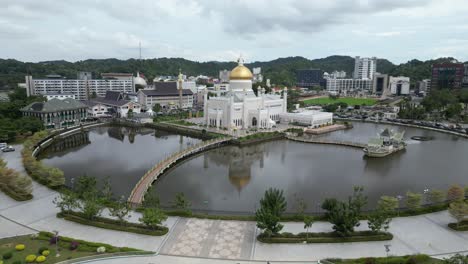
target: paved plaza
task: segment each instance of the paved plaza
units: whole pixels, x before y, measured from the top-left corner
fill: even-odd
[[[299,261],[296,263],[312,263],[323,258],[354,258],[370,256],[386,256],[384,245],[390,244],[391,255],[402,255],[422,253],[431,255],[448,256],[456,252],[468,252],[468,232],[456,232],[449,229],[446,224],[454,221],[446,211],[413,217],[395,218],[391,223],[390,232],[395,235],[392,241],[377,242],[305,244],[264,244],[256,241],[255,237],[257,233],[255,222],[241,221],[224,221],[189,218],[169,217],[164,224],[171,230],[167,235],[159,237],[102,229],[83,225],[56,218],[57,209],[52,202],[58,194],[34,182],[34,197],[31,201],[17,202],[0,192],[0,238],[34,233],[38,231],[49,231],[58,230],[61,235],[92,241],[153,251],[157,255],[142,257],[116,258],[94,261],[98,263],[258,263],[275,260],[279,263],[289,261]],[[19,145],[16,152],[2,154],[10,167],[24,172],[20,159]],[[311,232],[331,232],[331,224],[324,222],[315,222],[311,228]],[[304,232],[303,223],[289,223],[284,223],[284,232]],[[133,211],[130,221],[137,222],[140,214]],[[363,221],[358,230],[366,230],[368,224]]]

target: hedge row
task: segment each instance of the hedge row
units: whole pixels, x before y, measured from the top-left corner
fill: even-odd
[[[64,185],[65,181],[64,173],[60,169],[44,165],[41,161],[36,159],[33,155],[33,150],[39,142],[40,142],[49,135],[47,131],[39,131],[32,136],[27,139],[23,144],[24,147],[22,151],[22,159],[25,169],[29,176],[41,184],[53,189],[58,189]]]
[[[140,251],[142,250],[126,247],[117,247],[107,244],[103,243],[91,242],[72,238],[59,235],[59,246],[63,248],[69,248],[70,242],[78,242],[79,244],[77,250],[84,252],[96,252],[97,248],[102,246],[106,248],[106,253],[127,252]],[[47,232],[39,232],[37,239],[41,240],[50,241],[51,238],[54,237],[54,234]]]
[[[350,237],[343,237],[334,232],[330,232],[310,233],[301,233],[296,234],[288,233],[283,233],[270,236],[263,233],[257,236],[257,240],[264,243],[302,243],[305,241],[308,243],[333,243],[356,242],[379,241],[393,240],[393,236],[391,233],[383,232],[361,231],[352,233]]]
[[[161,226],[156,229],[152,229],[142,224],[137,223],[133,223],[125,221],[122,224],[120,221],[112,219],[101,217],[96,217],[94,220],[90,220],[84,217],[82,213],[78,212],[68,212],[63,214],[58,212],[57,216],[65,219],[66,220],[71,221],[82,224],[101,228],[119,231],[129,232],[133,233],[140,234],[155,236],[160,236],[165,235],[168,231],[168,227]]]
[[[0,184],[0,190],[13,199],[17,201],[24,201],[31,200],[33,197],[34,196],[30,193],[22,195],[22,194],[13,190],[9,187],[2,184]]]
[[[450,223],[449,222],[448,227],[456,231],[468,231],[468,220],[465,220],[458,224],[456,223]]]
[[[354,259],[327,259],[326,261],[337,264],[407,264],[405,263],[412,264],[421,264],[430,263],[431,258],[427,255],[418,254],[420,255],[411,255],[403,256],[387,257],[373,258],[373,257]]]
[[[262,142],[284,138],[284,134],[280,132],[276,131],[274,132],[262,132],[245,136],[231,141],[233,144],[240,145],[245,145]]]

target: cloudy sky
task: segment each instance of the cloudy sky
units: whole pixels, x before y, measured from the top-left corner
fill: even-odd
[[[388,59],[395,63],[405,62],[414,58],[427,59],[445,56],[452,56],[468,62],[468,0],[165,0],[0,0],[0,58],[12,58],[24,61],[65,60],[73,61],[91,58],[137,58],[139,53],[138,45],[141,41],[143,58],[168,57],[180,57],[201,61],[218,60],[222,61],[235,60],[241,53],[246,61],[263,61],[289,56],[302,56],[313,59],[332,55],[375,56]]]

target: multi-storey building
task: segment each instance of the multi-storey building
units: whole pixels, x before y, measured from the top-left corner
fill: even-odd
[[[326,83],[326,81],[323,77],[324,73],[322,70],[318,69],[303,69],[297,71],[296,80],[296,85],[297,87],[306,88],[310,88],[319,86],[324,87],[325,87]]]
[[[179,108],[180,96],[179,91],[177,87],[177,82],[158,82],[154,84],[154,89],[143,89],[139,90],[137,94],[139,102],[143,108],[147,110],[152,109],[155,104],[159,104],[163,109],[175,109]],[[182,89],[182,109],[188,109],[193,108],[193,92],[189,89]]]
[[[356,79],[373,79],[375,72],[376,74],[377,66],[377,59],[376,57],[368,58],[360,58],[358,55],[355,59],[354,75],[353,78]]]
[[[391,93],[398,96],[403,95],[409,95],[410,91],[410,78],[408,77],[401,77],[403,76],[396,77],[392,77],[392,75],[389,79],[389,84]]]
[[[328,78],[326,86],[328,92],[332,94],[345,94],[354,93],[365,92],[369,93],[373,91],[373,79],[336,79]]]
[[[222,83],[228,83],[229,81],[229,79],[230,71],[229,71],[225,69],[226,70],[223,70],[219,71],[219,81]]]
[[[388,85],[389,77],[387,74],[383,74],[377,73],[375,75],[374,73],[373,86],[373,93],[377,95],[387,95],[388,93]]]
[[[103,79],[87,79],[87,75],[82,75],[83,79],[68,79],[60,78],[60,76],[52,76],[55,78],[33,79],[32,75],[25,76],[27,93],[28,96],[35,95],[60,94],[73,94],[77,100],[86,100],[92,97],[99,96],[105,96],[107,91],[130,92],[135,92],[134,79],[133,74],[121,73],[103,73],[102,75]]]
[[[418,92],[421,94],[426,94],[430,91],[431,85],[431,80],[429,79],[425,79],[423,80],[418,82],[417,87]]]
[[[460,63],[444,63],[440,64],[436,64],[432,65],[431,89],[457,89],[462,88],[463,81],[465,76],[465,66]]]

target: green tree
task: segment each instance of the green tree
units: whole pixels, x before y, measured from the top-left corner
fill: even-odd
[[[313,222],[313,218],[309,216],[304,216],[304,220],[303,218],[304,224],[304,229],[306,229],[306,241],[308,240],[309,230],[312,226]]]
[[[162,109],[160,104],[156,103],[152,108],[152,110],[154,113],[158,113],[161,112],[161,108]]]
[[[454,103],[449,105],[448,105],[447,109],[446,107],[444,114],[445,113],[446,118],[452,118],[459,117],[462,111],[463,110],[461,105],[458,103]]]
[[[359,214],[361,213],[363,206],[364,208],[367,204],[368,197],[364,195],[364,187],[362,186],[354,186],[353,189],[353,194],[352,196],[348,198],[350,207],[351,207]]]
[[[280,218],[282,214],[286,209],[287,204],[282,190],[270,188],[264,192],[264,197],[260,201],[260,208],[256,211],[256,215],[257,227],[264,231],[263,232],[270,236],[273,234],[277,234],[281,230],[283,226],[279,222]]]
[[[157,229],[162,223],[164,221],[168,218],[167,217],[159,208],[145,208],[144,210],[141,218],[139,218],[139,221],[147,226],[152,229]]]
[[[10,185],[11,189],[19,195],[25,197],[23,196],[28,196],[32,194],[32,182],[31,178],[24,176],[23,176],[19,173],[15,171],[13,173],[13,178]]]
[[[460,254],[457,254],[449,258],[444,259],[443,262],[445,264],[464,264],[468,263],[468,255],[464,256]]]
[[[379,199],[378,204],[378,209],[379,209],[386,212],[392,212],[396,210],[399,206],[399,202],[397,198],[396,197],[388,196],[383,196]]]
[[[129,109],[127,113],[127,118],[131,119],[132,117],[133,119],[133,113],[134,115],[133,110],[134,109]]]
[[[376,210],[375,212],[369,215],[368,220],[368,227],[374,232],[378,232],[382,230],[387,231],[389,227],[391,220],[389,216],[388,211],[382,210]]]
[[[328,212],[329,217],[329,221],[333,224],[333,230],[339,235],[343,237],[350,236],[354,232],[354,228],[360,225],[359,222],[359,215],[356,210],[349,205],[349,204],[339,201],[336,205],[332,210]]]
[[[449,207],[449,212],[457,221],[457,228],[461,222],[465,220],[468,216],[468,202],[464,201],[455,201],[457,202],[452,202]]]
[[[329,212],[333,210],[337,205],[338,204],[338,200],[334,198],[326,198],[322,203],[321,208],[326,211],[325,216],[328,220],[329,218]]]
[[[184,193],[181,192],[176,194],[174,202],[174,207],[181,210],[186,211],[188,212],[191,205],[190,201],[187,199]]]
[[[440,190],[435,189],[431,189],[428,194],[428,199],[431,204],[438,204],[444,202],[446,198],[446,196],[444,192]]]
[[[415,193],[408,191],[406,194],[406,204],[407,208],[411,210],[415,210],[421,207],[422,195],[419,193]]]
[[[144,197],[143,204],[142,202],[143,207],[148,208],[159,208],[160,206],[160,200],[157,194],[154,192],[153,187],[150,187],[146,193]]]
[[[283,225],[279,223],[280,219],[280,217],[272,212],[270,208],[259,208],[256,212],[255,216],[256,216],[257,227],[262,230],[262,232],[268,235],[268,237],[281,231],[283,227]]]
[[[125,220],[130,217],[129,212],[130,214],[131,208],[129,204],[126,200],[124,196],[120,196],[122,197],[117,201],[110,204],[112,205],[109,208],[110,215],[117,218],[121,224],[124,224]]]
[[[103,184],[101,190],[101,196],[107,203],[107,201],[111,201],[112,199],[113,194],[112,189],[111,183],[110,181],[110,177],[106,177],[103,181]]]
[[[85,193],[84,198],[81,204],[80,203],[80,208],[82,212],[87,219],[92,220],[101,215],[102,212],[104,208],[102,201],[96,194],[95,192],[87,192],[89,193]]]
[[[88,175],[84,175],[79,177],[76,184],[75,191],[78,194],[79,198],[84,198],[85,193],[92,193],[96,194],[97,192],[97,182],[95,177],[87,176]]]
[[[307,204],[303,198],[299,198],[295,193],[294,195],[296,202],[296,214],[299,216],[303,216],[307,208]]]
[[[67,192],[59,192],[59,196],[55,197],[53,201],[53,202],[56,206],[56,207],[60,209],[61,213],[65,213],[73,210],[79,207],[78,197],[77,196],[74,192],[70,191],[65,191]]]

